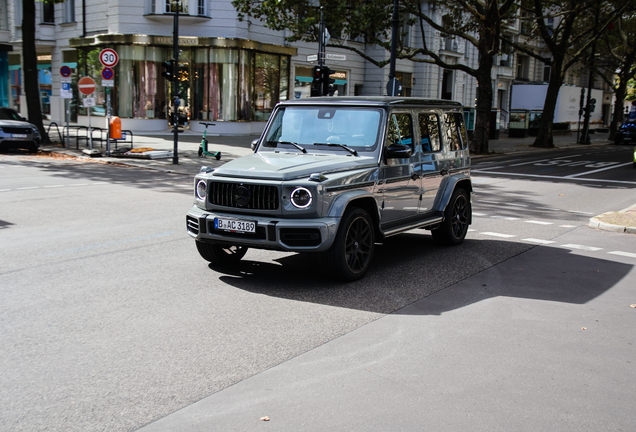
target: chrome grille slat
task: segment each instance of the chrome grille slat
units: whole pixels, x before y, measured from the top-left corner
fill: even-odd
[[[279,208],[279,196],[277,187],[269,185],[256,185],[240,183],[210,182],[208,195],[210,204],[226,207],[239,208],[235,202],[233,197],[235,188],[242,185],[250,191],[251,199],[245,209],[260,210],[275,210]]]

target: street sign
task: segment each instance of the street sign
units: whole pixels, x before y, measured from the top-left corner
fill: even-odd
[[[346,61],[346,55],[338,54],[326,54],[326,58],[327,60],[342,61]]]
[[[71,75],[72,71],[70,67],[65,65],[60,68],[60,75],[63,77],[68,77]]]
[[[108,87],[114,87],[114,80],[111,79],[111,80],[102,79],[101,83],[102,87],[106,87],[108,91]]]
[[[95,99],[96,98],[90,97],[83,99],[83,106],[86,107],[91,107],[96,106]]]
[[[85,95],[89,95],[93,93],[95,91],[96,85],[95,81],[90,77],[84,77],[79,80],[78,84],[78,88],[81,93]]]
[[[62,86],[60,90],[60,97],[62,98],[69,99],[73,98],[73,94],[70,83],[62,83]]]
[[[308,55],[306,58],[307,61],[309,62],[313,62],[318,60],[318,55],[316,54],[312,55]]]
[[[102,78],[105,80],[112,80],[114,76],[114,73],[112,68],[108,67],[104,67],[102,71]]]
[[[117,52],[109,48],[105,48],[107,49],[102,50],[99,55],[99,59],[102,65],[106,67],[113,67],[117,65],[119,58]]]

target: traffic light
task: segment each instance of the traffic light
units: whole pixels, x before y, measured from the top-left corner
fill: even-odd
[[[313,77],[311,87],[311,96],[314,97],[318,96],[322,96],[322,83],[321,79],[322,75],[320,66],[314,66],[313,71]]]
[[[593,113],[595,111],[596,105],[596,100],[597,99],[594,98],[590,99],[590,113]]]
[[[169,81],[176,81],[177,72],[175,66],[175,61],[172,59],[166,61],[162,63],[162,67],[165,69],[162,73],[162,77],[163,76]]]
[[[335,89],[334,82],[335,84],[335,79],[330,78],[330,75],[336,73],[336,71],[332,70],[327,66],[323,66],[321,72],[322,94],[325,95],[333,96]]]

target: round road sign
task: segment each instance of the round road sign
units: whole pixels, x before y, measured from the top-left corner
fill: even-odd
[[[65,65],[60,68],[60,73],[62,77],[68,77],[71,75],[72,71],[70,67]]]
[[[92,77],[84,77],[79,80],[78,84],[78,88],[81,93],[85,95],[89,95],[93,93],[96,87],[96,84]]]
[[[102,65],[106,67],[113,67],[117,65],[119,58],[117,52],[112,49],[108,48],[101,51],[99,55],[99,59]]]
[[[113,69],[109,67],[105,67],[102,71],[102,78],[105,80],[112,80],[114,76],[114,74]]]

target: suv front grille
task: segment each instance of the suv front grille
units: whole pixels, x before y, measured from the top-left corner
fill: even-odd
[[[1,128],[5,133],[20,134],[32,134],[33,132],[32,128],[18,127],[2,126]]]
[[[237,208],[241,208],[253,210],[277,210],[279,206],[279,195],[277,186],[236,183],[210,182],[209,186],[208,197],[210,203],[214,205]]]
[[[187,228],[188,231],[196,235],[200,234],[199,233],[199,223],[198,219],[191,216],[186,216]]]

